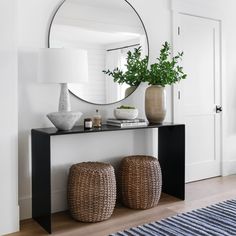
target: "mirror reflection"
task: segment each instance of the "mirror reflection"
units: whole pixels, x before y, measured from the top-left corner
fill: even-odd
[[[88,79],[86,83],[73,84],[69,84],[69,89],[73,94],[81,99],[91,103],[100,104],[107,104],[117,102],[123,99],[133,92],[136,87],[131,87],[127,84],[119,84],[113,81],[113,78],[105,74],[103,70],[112,70],[117,67],[123,70],[127,69],[125,68],[128,50],[133,52],[135,48],[141,47],[143,56],[148,54],[148,46],[147,37],[141,19],[129,3],[123,0],[65,0],[55,15],[50,28],[49,37],[49,47],[54,48],[76,48],[86,50],[88,57]]]

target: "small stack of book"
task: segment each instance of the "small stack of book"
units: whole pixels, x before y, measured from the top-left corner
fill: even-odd
[[[113,118],[109,118],[108,120],[107,118],[107,125],[116,126],[121,128],[138,127],[147,126],[147,121],[146,123],[145,119],[138,119],[140,118],[134,119],[126,119],[122,120]]]

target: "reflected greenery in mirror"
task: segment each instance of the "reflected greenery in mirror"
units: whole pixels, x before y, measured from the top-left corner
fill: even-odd
[[[142,82],[144,82],[146,76],[148,63],[148,56],[144,56],[144,58],[142,58],[141,50],[141,46],[139,47],[134,49],[134,52],[128,51],[126,61],[127,61],[125,65],[124,64],[125,70],[126,71],[124,71],[117,67],[113,71],[107,70],[108,71],[103,71],[104,73],[109,75],[109,76],[113,77],[114,82],[121,84],[125,83],[131,86],[137,86]]]
[[[133,83],[118,83],[109,78],[109,74],[104,74],[102,70],[111,71],[115,68],[124,71],[127,60],[127,51],[133,53],[135,49],[141,46],[143,55],[148,55],[148,41],[145,29],[141,19],[133,7],[125,0],[65,0],[58,9],[52,20],[49,33],[49,48],[73,48],[86,50],[88,57],[88,82],[77,84],[69,84],[69,90],[77,97],[85,101],[96,104],[108,104],[117,102],[123,99],[130,94],[125,91],[132,85],[138,85],[139,83],[133,79]]]

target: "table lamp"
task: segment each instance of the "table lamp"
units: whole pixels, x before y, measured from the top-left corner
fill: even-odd
[[[71,109],[69,94],[67,83],[82,83],[87,81],[88,77],[88,68],[87,51],[83,50],[74,49],[58,48],[45,48],[39,50],[38,71],[38,81],[45,83],[60,83],[61,87],[58,112],[49,113],[47,116],[54,125],[60,130],[70,130],[81,116],[83,114],[80,112],[72,112]]]

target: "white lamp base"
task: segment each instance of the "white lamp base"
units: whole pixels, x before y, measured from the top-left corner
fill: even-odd
[[[47,114],[48,119],[49,119],[58,130],[64,130],[64,131],[72,129],[73,127],[79,120],[82,115],[82,113],[80,112],[75,112],[71,111],[71,108],[69,94],[67,83],[61,83],[61,91],[60,95],[58,112],[55,112]]]
[[[61,89],[59,102],[59,106],[58,111],[61,112],[71,111],[71,107],[69,94],[68,87],[67,83],[61,83]]]

